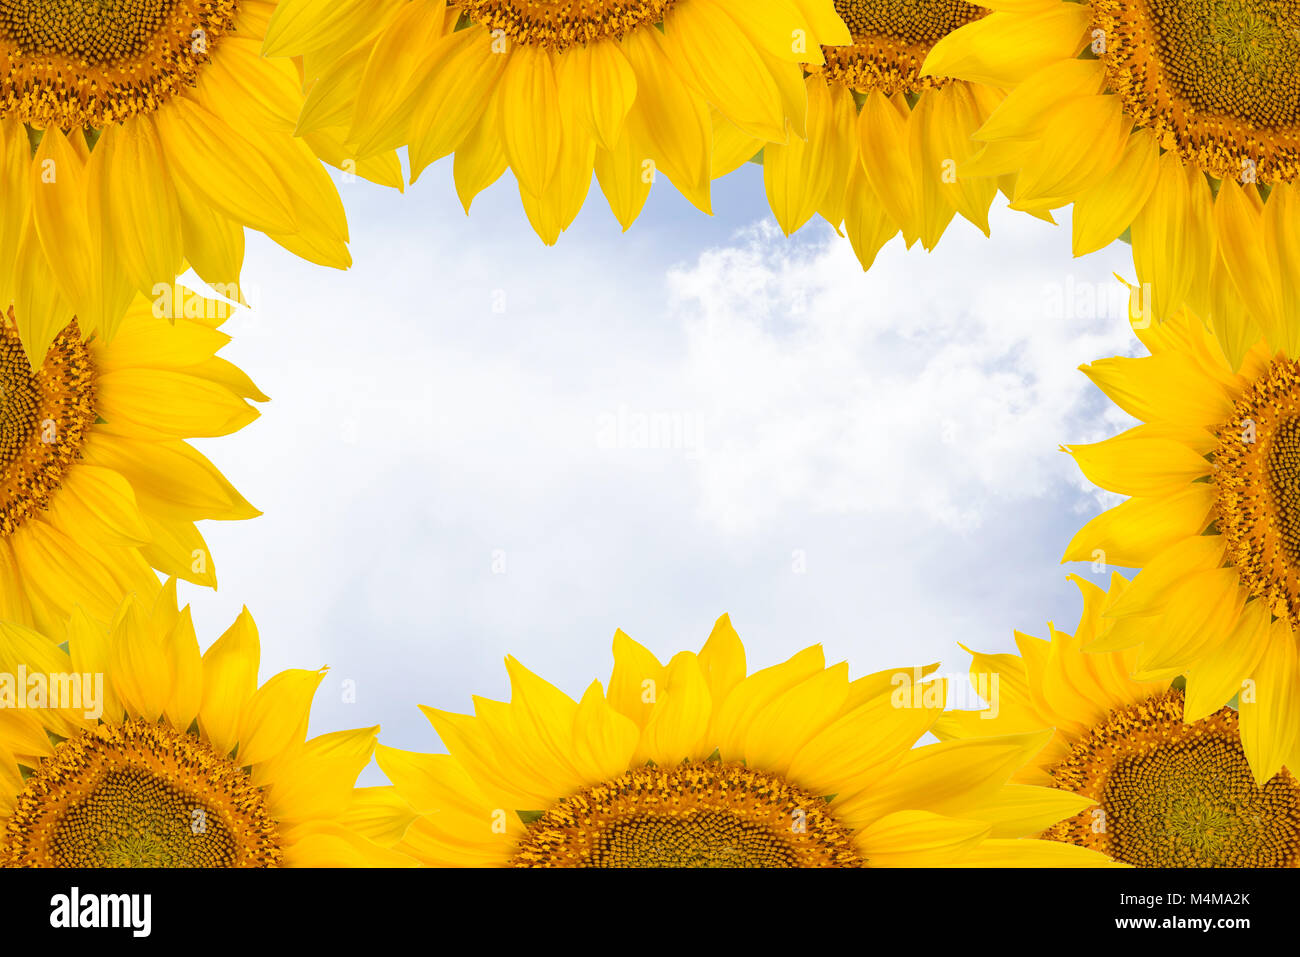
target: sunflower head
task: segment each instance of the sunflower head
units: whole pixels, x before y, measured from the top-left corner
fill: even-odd
[[[869,269],[882,246],[900,232],[909,248],[918,241],[932,251],[957,213],[988,235],[988,212],[999,185],[993,177],[963,174],[958,168],[978,150],[970,137],[997,107],[1002,94],[990,87],[923,74],[922,65],[934,44],[965,23],[984,17],[984,9],[956,0],[926,0],[920,3],[901,3],[896,0],[836,0],[836,10],[851,32],[848,44],[822,47],[824,63],[809,65],[805,85],[808,100],[807,137],[790,137],[785,143],[736,142],[735,132],[715,122],[715,176],[727,173],[762,149],[766,194],[780,227],[790,235],[818,213],[848,237],[864,269]]]
[[[1085,813],[1047,829],[1044,837],[1095,849],[1125,863],[1146,867],[1300,867],[1300,785],[1286,768],[1261,785],[1255,782],[1242,747],[1237,711],[1226,707],[1196,722],[1186,723],[1184,694],[1178,690],[1169,690],[1114,709],[1071,745],[1069,753],[1049,771],[1057,787],[1097,799],[1099,813]]]
[[[849,43],[849,34],[832,0],[782,0],[759,4],[738,0],[595,0],[567,3],[544,0],[475,0],[390,4],[375,20],[372,4],[349,0],[335,5],[330,20],[356,23],[359,32],[373,35],[374,55],[347,47],[336,30],[319,28],[311,0],[282,0],[268,28],[267,51],[304,55],[308,71],[319,76],[305,105],[299,131],[342,120],[350,124],[345,142],[358,158],[407,144],[413,181],[434,161],[454,153],[455,186],[467,213],[477,195],[511,170],[530,224],[546,244],[554,244],[582,210],[594,176],[624,230],[636,220],[660,174],[701,210],[710,214],[716,126],[733,127],[736,144],[752,158],[764,144],[806,138],[808,108],[800,88],[804,65],[824,63],[823,46]]]
[[[11,117],[35,127],[96,128],[155,111],[181,89],[194,86],[215,45],[235,27],[236,0],[46,0],[40,3],[4,0],[0,4],[0,116]]]
[[[700,653],[679,652],[666,664],[620,632],[615,639],[615,666],[607,690],[594,681],[577,702],[508,658],[513,697],[509,703],[476,699],[474,716],[424,709],[450,754],[420,754],[381,746],[376,758],[395,786],[367,794],[366,832],[423,863],[450,866],[580,867],[840,867],[966,864],[1097,863],[1105,858],[1079,849],[1019,838],[1081,811],[1088,802],[1052,789],[1007,786],[1006,782],[1046,741],[1042,733],[912,749],[943,710],[945,684],[924,678],[930,669],[890,671],[850,680],[844,663],[827,667],[820,646],[809,647],[782,664],[747,674],[744,647],[724,615]]]
[[[1300,5],[1290,0],[1084,0],[1028,0],[998,9],[988,20],[961,28],[937,44],[926,72],[982,80],[1022,91],[989,139],[1038,140],[1055,113],[1072,113],[1076,122],[1102,113],[1087,97],[1105,93],[1129,117],[1126,130],[1149,131],[1162,149],[1172,151],[1204,174],[1245,184],[1294,181],[1300,130],[1300,96],[1297,92],[1297,63],[1300,56]],[[1110,168],[1120,158],[1108,136],[1103,143]],[[1058,186],[1071,179],[1058,175]]]
[[[204,519],[246,519],[260,514],[186,439],[230,434],[259,415],[249,400],[267,399],[244,373],[215,354],[230,340],[218,328],[230,310],[225,304],[172,286],[164,303],[136,298],[112,340],[98,334],[85,338],[77,322],[66,324],[34,368],[18,335],[24,317],[14,309],[0,319],[0,562],[8,585],[0,588],[0,618],[23,622],[47,633],[57,633],[76,604],[103,621],[111,618],[126,593],[156,589],[155,569],[201,585],[215,586],[214,562],[194,521]]]
[[[1151,289],[1152,315],[1162,323],[1187,304],[1220,329],[1251,322],[1292,355],[1300,354],[1300,327],[1291,320],[1300,284],[1300,242],[1295,231],[1297,178],[1300,174],[1300,6],[1292,0],[1021,0],[993,4],[990,15],[960,28],[933,45],[922,73],[989,84],[1008,91],[1003,106],[974,134],[980,151],[960,165],[964,175],[1009,176],[1013,208],[1041,216],[1071,205],[1074,253],[1078,256],[1101,249],[1120,237],[1130,241],[1138,279]]]
[[[1075,577],[1084,597],[1084,611],[1074,635],[1050,627],[1050,641],[1016,633],[1017,655],[972,654],[971,677],[976,690],[998,689],[990,708],[982,712],[955,711],[942,716],[934,732],[943,740],[974,740],[981,735],[1055,728],[1051,741],[1017,777],[1025,783],[1040,783],[1087,798],[1096,804],[1044,830],[1042,837],[1101,852],[1121,863],[1145,867],[1300,867],[1300,784],[1285,768],[1261,782],[1252,771],[1243,745],[1269,717],[1261,714],[1249,683],[1240,694],[1240,711],[1223,705],[1212,673],[1185,691],[1164,681],[1139,681],[1132,677],[1138,658],[1133,648],[1110,650],[1116,624],[1106,614],[1124,599],[1130,583],[1115,574],[1107,591]],[[1159,627],[1160,621],[1146,621],[1146,628]]]
[[[1121,98],[1127,111],[1141,125],[1153,129],[1167,148],[1176,149],[1208,174],[1227,179],[1295,181],[1300,157],[1300,4],[1287,0],[1259,3],[1248,0],[1192,0],[1188,2],[1137,0],[1092,0],[1093,21],[1090,45],[1100,45],[1100,60],[1105,67],[1108,87]]]
[[[306,88],[313,84],[300,61],[262,55],[259,46],[279,3],[250,0],[0,0],[0,179],[5,197],[0,234],[0,309],[12,302],[27,355],[35,365],[74,316],[83,335],[111,340],[136,295],[150,296],[189,268],[217,289],[239,289],[246,228],[258,230],[297,256],[330,267],[350,266],[345,210],[322,162],[375,181],[401,187],[401,165],[390,151],[360,158],[345,147],[337,116],[306,130],[296,130]],[[369,39],[364,29],[346,34],[353,48]],[[320,24],[322,11],[317,8],[309,19]]]
[[[1225,538],[1226,556],[1241,576],[1243,586],[1253,598],[1262,599],[1275,614],[1300,627],[1300,373],[1300,362],[1278,354],[1260,368],[1249,370],[1256,373],[1236,398],[1230,417],[1215,431],[1218,441],[1212,453],[1213,481],[1216,489],[1215,528]]]
[[[469,21],[483,25],[504,40],[557,52],[606,40],[621,40],[634,30],[654,27],[663,22],[665,14],[678,0],[582,0],[576,3],[558,3],[545,0],[525,0],[521,3],[510,0],[458,0],[462,13]]]
[[[521,840],[512,861],[518,866],[627,868],[654,867],[694,868],[853,867],[863,866],[847,828],[828,812],[826,798],[810,795],[776,775],[718,761],[702,761],[661,768],[650,764],[580,790],[541,814]]]
[[[0,866],[262,867],[394,863],[403,861],[361,837],[346,821],[354,806],[353,781],[371,757],[377,727],[306,738],[309,708],[326,670],[285,670],[258,686],[259,639],[248,611],[201,655],[188,608],[178,609],[174,579],[150,597],[128,596],[109,625],[76,612],[60,635],[46,636],[14,623],[0,627]]]
[[[57,335],[40,367],[33,370],[24,351],[12,309],[0,321],[0,535],[10,535],[30,517],[47,509],[71,468],[80,458],[85,437],[95,421],[94,366],[75,320]]]
[[[852,42],[849,46],[823,48],[826,61],[824,72],[828,80],[842,83],[859,94],[876,90],[890,96],[898,93],[913,95],[946,83],[946,78],[923,75],[922,66],[929,52],[938,41],[962,26],[986,16],[987,10],[963,0],[922,0],[915,2],[900,0],[836,0],[836,7],[851,32]]]
[[[9,818],[1,866],[98,867],[273,867],[283,863],[280,834],[248,772],[193,736],[168,726],[129,718],[119,724],[102,724],[82,731],[63,742],[28,777]]]
[[[1109,440],[1069,448],[1084,474],[1097,485],[1130,498],[1086,523],[1068,546],[1063,560],[1086,560],[1143,569],[1106,612],[1113,625],[1103,644],[1107,650],[1135,648],[1135,671],[1145,679],[1168,681],[1185,673],[1192,718],[1206,717],[1241,692],[1266,710],[1282,707],[1296,692],[1300,669],[1297,665],[1297,579],[1300,575],[1294,522],[1297,398],[1295,363],[1273,349],[1266,338],[1246,339],[1239,368],[1226,358],[1230,348],[1194,314],[1186,309],[1159,326],[1137,327],[1148,356],[1102,359],[1083,368],[1095,384],[1141,424]],[[1290,720],[1262,720],[1257,732],[1242,735],[1247,756],[1260,784],[1295,760],[1296,724]],[[1250,722],[1254,702],[1242,698],[1243,721]]]

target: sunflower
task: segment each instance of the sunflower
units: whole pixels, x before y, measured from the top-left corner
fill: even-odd
[[[1130,583],[1116,573],[1108,591],[1071,575],[1083,594],[1084,610],[1073,636],[1049,627],[1050,641],[1015,633],[1018,655],[972,653],[971,684],[992,706],[984,711],[951,711],[935,722],[935,735],[949,741],[1054,729],[1050,743],[1014,779],[1023,784],[1046,784],[1087,798],[1097,805],[1046,829],[1041,837],[1099,851],[1124,864],[1152,867],[1292,867],[1300,865],[1300,784],[1287,769],[1257,781],[1246,759],[1243,743],[1261,732],[1260,724],[1284,716],[1267,714],[1243,693],[1240,714],[1202,692],[1185,694],[1167,681],[1142,681],[1131,677],[1137,661],[1133,649],[1087,654],[1086,649],[1103,643],[1113,626],[1104,611],[1124,599]]]
[[[298,67],[291,61],[260,56],[261,39],[276,5],[272,0],[46,0],[40,3],[0,0],[0,263],[0,302],[13,301],[28,321],[21,335],[34,367],[74,313],[83,333],[111,337],[134,292],[150,294],[156,283],[168,283],[188,263],[206,280],[236,294],[243,255],[243,227],[261,230],[290,251],[314,262],[341,268],[350,265],[344,208],[318,157],[380,181],[402,184],[395,154],[359,165],[345,152],[337,130],[319,129],[308,140],[294,139],[294,126],[304,98]]]
[[[467,211],[475,196],[511,168],[517,180],[523,205],[534,229],[550,245],[570,225],[585,201],[594,171],[616,218],[626,230],[638,216],[660,171],[696,206],[709,213],[714,111],[761,143],[805,136],[806,99],[800,64],[824,62],[820,46],[849,43],[849,34],[830,0],[589,0],[573,4],[543,0],[283,0],[271,21],[264,49],[271,54],[302,54],[312,84],[299,130],[351,118],[347,146],[360,157],[408,143],[413,181],[431,162],[455,152],[455,187]],[[357,43],[378,21],[385,25],[373,40]]]
[[[174,578],[147,596],[128,595],[108,628],[78,611],[54,633],[43,634],[13,623],[0,624],[0,694],[10,695],[0,713],[0,866],[105,867],[216,867],[357,866],[404,863],[400,857],[369,842],[343,823],[354,802],[353,782],[371,757],[378,728],[355,729],[306,738],[310,707],[326,669],[282,671],[257,687],[260,647],[255,625],[246,608],[232,626],[201,656],[188,606],[178,611]]]
[[[1132,497],[1088,522],[1070,543],[1062,560],[1098,562],[1143,569],[1104,613],[1116,622],[1094,646],[1100,651],[1135,647],[1138,678],[1167,681],[1186,672],[1191,715],[1197,720],[1224,704],[1245,687],[1272,719],[1244,738],[1245,752],[1260,782],[1270,779],[1292,754],[1300,719],[1296,629],[1300,626],[1300,528],[1294,504],[1300,491],[1300,366],[1263,338],[1250,344],[1237,373],[1216,336],[1194,314],[1184,310],[1157,327],[1134,323],[1149,356],[1103,359],[1082,368],[1092,381],[1141,424],[1104,442],[1068,447],[1086,478],[1105,489]]]
[[[735,867],[985,866],[1098,864],[1105,858],[1078,849],[1018,839],[1085,810],[1093,802],[1044,788],[1006,786],[1006,780],[1046,742],[1046,732],[912,748],[938,717],[944,705],[945,682],[924,680],[926,669],[874,674],[851,681],[844,662],[827,668],[820,645],[807,648],[784,663],[746,676],[745,649],[724,615],[699,654],[680,652],[665,665],[621,632],[614,639],[615,666],[607,691],[594,681],[577,702],[509,658],[510,703],[475,699],[475,716],[423,708],[450,754],[424,754],[379,746],[376,759],[395,787],[368,792],[353,819],[366,833],[425,864],[448,866]]]
[[[1222,329],[1246,315],[1291,352],[1300,344],[1300,327],[1286,322],[1300,282],[1300,239],[1295,191],[1300,162],[1300,5],[1288,0],[1263,4],[1241,0],[986,0],[993,13],[958,30],[936,44],[924,66],[927,73],[995,84],[1013,91],[976,136],[985,147],[964,169],[972,175],[1021,170],[1012,206],[1038,212],[1072,204],[1074,254],[1091,253],[1123,235],[1131,238],[1139,280],[1152,286],[1154,316],[1161,322],[1186,302]]]
[[[933,249],[956,212],[989,235],[988,210],[1000,184],[997,178],[958,176],[959,165],[971,159],[979,146],[970,138],[998,106],[1003,94],[987,85],[921,76],[921,66],[933,44],[962,25],[982,18],[987,11],[960,0],[924,0],[906,5],[893,0],[836,0],[835,7],[851,30],[851,45],[823,48],[825,64],[809,68],[807,79],[807,139],[792,138],[785,144],[748,141],[732,155],[762,151],[766,192],[772,211],[786,235],[795,232],[818,212],[838,230],[843,226],[864,268],[869,268],[882,245],[901,231],[909,247],[918,240],[927,251]],[[1009,188],[1015,176],[1008,176],[1002,184]]]
[[[248,519],[260,514],[185,438],[229,435],[259,415],[246,399],[267,399],[244,373],[215,354],[229,339],[218,330],[228,306],[170,286],[168,294],[155,301],[136,298],[111,342],[96,334],[87,339],[76,321],[66,324],[51,344],[40,366],[32,371],[20,340],[25,318],[11,308],[0,324],[0,620],[14,620],[54,634],[77,604],[98,620],[109,620],[125,594],[159,587],[155,569],[200,585],[217,585],[209,549],[194,524],[195,519]]]

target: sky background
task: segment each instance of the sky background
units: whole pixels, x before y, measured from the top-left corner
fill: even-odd
[[[470,711],[470,696],[509,697],[502,657],[510,653],[572,695],[611,671],[611,636],[620,627],[665,660],[680,649],[698,650],[719,615],[729,612],[756,670],[820,641],[830,661],[848,660],[853,674],[941,660],[944,673],[964,673],[969,660],[955,645],[1011,651],[1013,627],[1042,636],[1047,619],[1072,630],[1081,608],[1070,570],[1103,581],[1090,567],[1058,564],[1067,541],[1088,517],[1114,501],[1085,482],[1059,444],[1099,440],[1125,423],[1076,368],[1086,360],[1135,352],[1115,274],[1132,273],[1127,246],[1072,260],[1068,220],[1058,228],[995,206],[992,242],[958,219],[932,255],[893,240],[864,275],[847,242],[818,220],[787,240],[765,206],[761,169],[750,165],[715,185],[714,218],[702,217],[662,181],[630,234],[622,235],[597,189],[557,247],[547,249],[528,228],[509,174],[462,213],[444,160],[403,196],[362,181],[339,182],[349,216],[355,266],[345,274],[302,262],[263,238],[250,235],[243,282],[254,307],[223,327],[236,338],[224,351],[272,397],[259,420],[234,436],[195,442],[265,514],[252,522],[202,524],[221,584],[217,592],[183,585],[205,647],[247,606],[260,627],[263,678],[287,667],[332,667],[316,698],[311,732],[381,724],[385,744],[428,751],[442,749],[416,704]],[[372,765],[362,783],[383,783]]]

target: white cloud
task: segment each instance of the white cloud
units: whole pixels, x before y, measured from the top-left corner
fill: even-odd
[[[1077,603],[1056,561],[1081,515],[1097,504],[1058,443],[1088,439],[1103,403],[1075,366],[1132,347],[1121,316],[1043,315],[1069,275],[1092,288],[1110,288],[1128,250],[1071,262],[1068,229],[995,212],[996,244],[957,224],[932,256],[890,245],[865,277],[844,242],[814,233],[788,243],[763,227],[720,242],[721,225],[655,221],[622,238],[601,209],[585,214],[557,249],[546,250],[503,211],[516,200],[488,193],[467,223],[438,180],[406,199],[373,194],[351,206],[356,268],[343,275],[296,262],[264,242],[251,244],[247,280],[263,291],[261,318],[230,323],[237,340],[227,350],[273,398],[259,423],[202,447],[267,515],[252,522],[205,526],[222,585],[217,596],[187,588],[204,640],[215,638],[246,602],[262,628],[263,670],[333,664],[312,721],[317,730],[383,723],[389,744],[429,749],[435,742],[415,704],[467,709],[470,694],[505,695],[502,655],[512,653],[571,693],[609,672],[609,639],[620,626],[662,654],[700,645],[717,615],[729,611],[759,667],[817,640],[859,672],[941,657],[960,667],[956,639],[993,649],[1052,614],[1066,621]],[[748,170],[748,199],[731,223],[749,222],[762,186]],[[339,682],[356,681],[357,703],[344,703]]]
[[[684,382],[708,439],[696,461],[702,485],[702,510],[726,530],[756,532],[785,511],[887,513],[953,529],[978,529],[991,502],[1043,497],[1060,479],[1060,463],[1045,453],[1087,428],[1082,412],[1095,413],[1091,385],[1075,369],[1083,361],[1132,348],[1119,308],[1088,317],[1046,317],[1053,291],[1062,287],[1040,252],[1047,227],[1036,220],[999,216],[996,248],[972,230],[955,229],[928,260],[904,250],[900,239],[883,252],[871,273],[863,276],[847,243],[834,238],[793,247],[768,224],[750,230],[739,245],[704,252],[697,264],[671,275],[674,311],[683,317],[687,336]],[[1121,284],[1101,273],[1103,284],[1122,290]]]

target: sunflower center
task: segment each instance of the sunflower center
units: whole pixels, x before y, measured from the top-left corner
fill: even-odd
[[[850,30],[853,43],[846,47],[822,47],[827,61],[823,71],[829,80],[841,82],[859,92],[881,91],[887,95],[916,93],[941,84],[944,80],[920,76],[921,66],[932,47],[951,32],[986,15],[988,11],[961,0],[835,0],[834,6]]]
[[[1219,444],[1214,455],[1217,528],[1227,541],[1227,556],[1252,595],[1267,602],[1274,613],[1300,625],[1300,362],[1280,358],[1237,399],[1233,419],[1218,432]]]
[[[195,738],[167,726],[134,719],[117,726],[101,724],[59,744],[26,781],[4,835],[0,865],[70,867],[278,867],[282,858],[276,827],[248,773]]]
[[[1300,4],[1297,0],[1093,0],[1095,23],[1105,41],[1104,61],[1112,90],[1120,94],[1132,116],[1161,133],[1166,148],[1175,149],[1210,173],[1221,178],[1293,180],[1300,169]]]
[[[1043,836],[1100,850],[1121,862],[1142,867],[1288,867],[1300,864],[1300,786],[1286,769],[1260,787],[1255,782],[1240,742],[1237,713],[1228,707],[1196,723],[1184,724],[1182,692],[1171,691],[1110,713],[1051,771],[1057,786],[1095,799],[1100,806],[1050,828]]]
[[[166,0],[45,0],[36,4],[19,0],[0,0],[0,23],[19,48],[35,56],[62,53],[92,64],[138,55],[161,24],[170,2]]]
[[[39,128],[56,125],[62,128],[99,127],[152,111],[183,88],[193,85],[216,40],[233,30],[237,0],[45,0],[36,4],[25,0],[0,0],[0,113]]]
[[[636,29],[660,23],[676,0],[461,0],[460,6],[465,16],[488,29],[497,38],[559,52],[572,46],[590,44],[604,40],[617,40]]]
[[[778,777],[738,765],[699,761],[672,768],[647,767],[635,769],[565,799],[532,822],[512,861],[520,867],[690,868],[769,867],[856,867],[864,864],[854,850],[848,830],[828,812],[826,800],[809,794]]]
[[[14,324],[11,310],[0,328],[0,535],[10,535],[31,516],[45,509],[80,455],[86,432],[94,422],[94,370],[75,321],[58,334],[40,368],[32,372]]]

